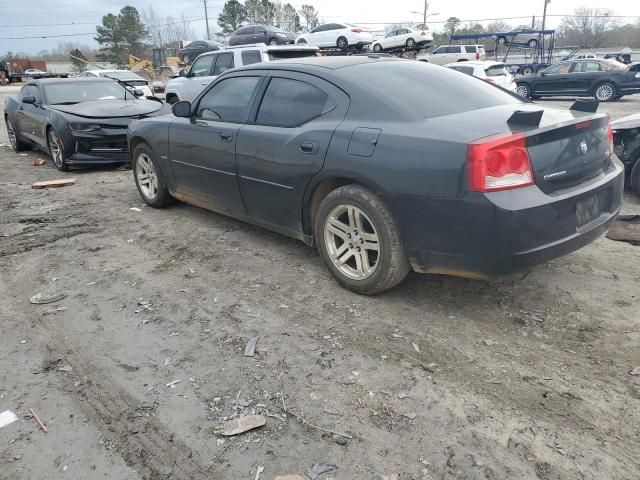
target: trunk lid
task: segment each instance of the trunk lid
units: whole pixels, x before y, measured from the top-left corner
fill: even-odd
[[[603,114],[593,114],[582,112],[544,107],[534,104],[517,104],[500,106],[427,119],[426,123],[433,134],[448,136],[445,132],[456,131],[459,141],[467,143],[497,135],[507,135],[511,133],[521,133],[525,135],[536,185],[544,192],[548,194],[586,182],[604,171],[609,161],[608,117]],[[516,110],[525,111],[544,111],[539,127],[506,123]]]

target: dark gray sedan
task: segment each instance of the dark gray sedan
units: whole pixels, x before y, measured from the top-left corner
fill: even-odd
[[[166,205],[175,198],[259,225],[317,246],[327,267],[342,285],[358,293],[375,294],[397,285],[410,270],[474,277],[494,277],[527,270],[534,265],[570,253],[602,235],[621,208],[624,167],[614,154],[608,118],[604,115],[552,109],[530,103],[482,81],[451,70],[414,61],[375,57],[356,56],[297,59],[249,66],[224,73],[193,102],[179,102],[173,106],[174,116],[141,120],[128,127],[135,180],[142,198],[154,208]]]

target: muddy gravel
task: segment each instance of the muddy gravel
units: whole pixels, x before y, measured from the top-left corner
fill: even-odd
[[[297,241],[182,203],[160,211],[145,207],[135,188],[131,172],[112,169],[59,173],[50,162],[35,168],[31,160],[47,156],[33,151],[21,156],[2,145],[0,155],[0,411],[12,410],[20,420],[0,428],[0,479],[268,479],[287,474],[305,475],[314,464],[332,464],[338,468],[318,478],[368,480],[399,473],[401,479],[640,479],[640,376],[632,374],[640,361],[640,247],[602,238],[580,251],[532,270],[525,278],[491,283],[440,276],[411,275],[398,288],[377,297],[361,297],[341,289],[325,270],[316,251]],[[264,415],[267,424],[236,436],[222,436],[219,429],[225,421],[251,414]],[[48,190],[32,190],[31,182],[58,178],[78,178],[74,186]],[[602,106],[616,116],[640,106],[640,99]],[[28,301],[36,293],[67,295],[57,302],[37,306]],[[640,213],[640,201],[626,196],[625,212]],[[49,430],[42,432],[28,411],[33,408]],[[256,336],[254,356],[244,356],[245,345]],[[9,143],[2,128],[0,143]]]

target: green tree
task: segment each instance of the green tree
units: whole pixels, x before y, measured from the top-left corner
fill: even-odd
[[[274,23],[276,8],[272,2],[268,0],[246,0],[244,6],[246,10],[248,22],[252,24],[262,24],[271,25]]]
[[[583,8],[575,9],[573,16],[563,17],[560,27],[561,35],[568,41],[577,45],[595,48],[602,47],[607,41],[613,30],[617,28],[616,19],[612,17],[612,10],[595,8]]]
[[[318,11],[311,5],[306,4],[302,6],[300,12],[299,12],[301,17],[304,18],[306,30],[309,31],[318,26]]]
[[[70,60],[72,64],[72,71],[76,73],[80,73],[84,72],[87,68],[87,58],[80,49],[76,48],[70,52]]]
[[[461,20],[457,17],[449,17],[446,21],[444,25],[444,30],[446,34],[450,37],[454,35],[457,29],[461,22]]]
[[[134,7],[128,6],[124,6],[120,11],[118,15],[108,14],[102,17],[102,25],[96,27],[97,35],[95,39],[101,47],[99,55],[100,59],[119,64],[126,64],[126,55],[129,54],[140,56],[144,48],[144,39],[148,37],[148,32],[140,17],[138,10]]]
[[[224,5],[222,11],[218,16],[217,24],[222,28],[224,33],[231,33],[239,28],[247,19],[247,11],[244,5],[237,0],[228,0]]]
[[[301,29],[300,21],[300,17],[298,13],[294,7],[290,3],[286,3],[282,9],[282,27],[285,31],[292,32],[299,32]]]

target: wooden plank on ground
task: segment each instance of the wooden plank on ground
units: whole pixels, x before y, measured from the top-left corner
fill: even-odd
[[[36,182],[32,184],[32,188],[37,189],[53,188],[57,188],[61,187],[68,186],[75,184],[77,180],[76,178],[70,178],[68,179],[62,179],[52,180],[46,181]]]

